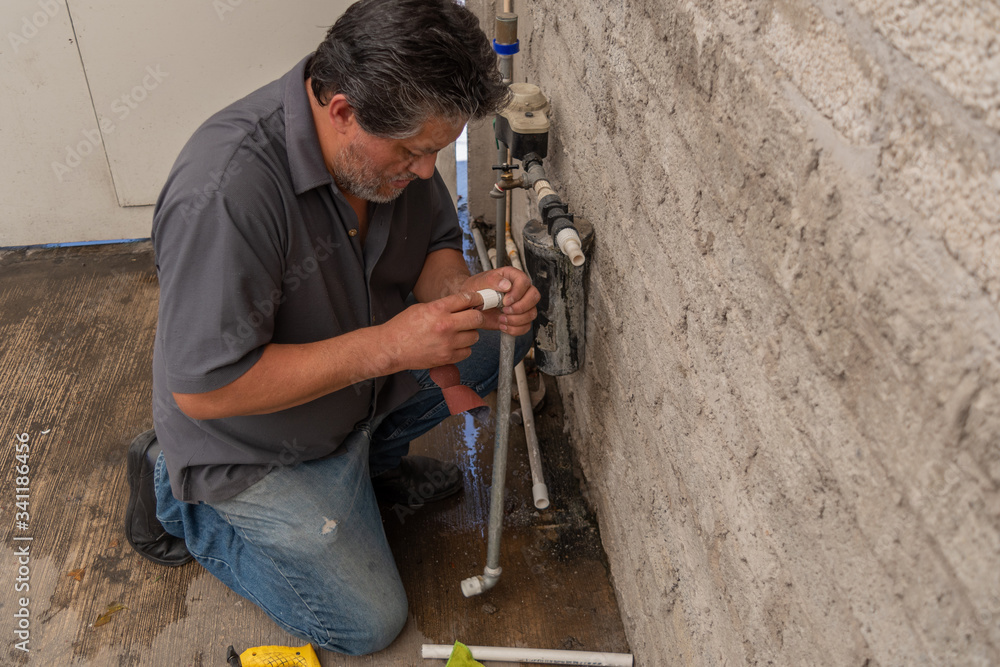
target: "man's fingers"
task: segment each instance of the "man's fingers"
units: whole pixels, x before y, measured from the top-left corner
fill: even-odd
[[[479,339],[479,333],[475,329],[470,331],[465,331],[459,334],[455,337],[456,348],[467,348],[473,346]]]
[[[473,308],[452,313],[449,317],[449,324],[457,331],[466,331],[475,330],[482,327],[485,320],[483,312]]]
[[[498,320],[499,324],[517,327],[526,326],[530,326],[536,317],[538,312],[533,308],[525,313],[515,314],[502,314]]]
[[[483,297],[476,292],[460,292],[455,294],[438,299],[435,303],[437,303],[448,312],[455,313],[470,309],[478,308],[483,305]]]
[[[478,288],[485,287],[496,290],[502,293],[507,293],[516,287],[518,281],[522,280],[530,283],[526,275],[510,266],[506,266],[498,269],[492,269],[484,272],[473,277]]]
[[[530,286],[523,296],[515,301],[512,297],[509,301],[505,296],[504,305],[502,311],[506,314],[524,314],[534,309],[540,298],[540,294],[536,288]]]

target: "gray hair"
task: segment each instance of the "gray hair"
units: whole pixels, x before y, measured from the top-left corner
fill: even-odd
[[[475,15],[452,0],[362,0],[349,7],[328,32],[309,64],[308,70],[314,95],[322,106],[335,94],[344,94],[354,111],[360,127],[370,134],[385,138],[407,138],[417,133],[428,118],[436,116],[450,120],[479,119],[494,113],[506,104],[510,94],[497,68],[495,54]]]

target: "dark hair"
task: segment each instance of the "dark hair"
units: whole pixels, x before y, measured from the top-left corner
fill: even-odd
[[[510,94],[496,65],[496,57],[474,14],[451,0],[362,0],[350,6],[329,31],[310,62],[308,70],[314,95],[322,106],[334,95],[343,93],[354,110],[360,127],[370,134],[387,138],[406,138],[418,132],[422,124],[431,116],[478,119],[490,115],[506,104]]]

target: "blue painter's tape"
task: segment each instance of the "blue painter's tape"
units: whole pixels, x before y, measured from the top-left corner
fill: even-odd
[[[0,250],[18,250],[23,249],[46,248],[77,247],[82,246],[114,244],[135,243],[143,241],[150,241],[149,237],[144,238],[124,239],[114,239],[93,241],[81,242],[61,242],[41,244],[12,246],[0,246]]]
[[[519,52],[519,40],[512,44],[499,44],[493,39],[493,47],[495,52],[499,55],[513,55]]]

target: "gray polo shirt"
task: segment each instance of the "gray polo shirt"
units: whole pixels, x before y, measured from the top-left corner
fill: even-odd
[[[357,426],[399,405],[418,388],[408,372],[361,382],[305,404],[267,415],[197,421],[181,413],[171,393],[205,393],[233,382],[255,364],[267,343],[309,343],[387,321],[403,310],[428,253],[441,248],[461,249],[461,232],[451,198],[440,176],[412,182],[393,203],[371,205],[366,243],[361,245],[356,214],[337,188],[322,158],[304,85],[307,57],[287,74],[214,115],[197,130],[180,153],[155,207],[152,235],[160,287],[159,316],[153,358],[153,416],[176,498],[190,502],[223,500],[247,488],[274,468],[334,454],[346,436]]]

